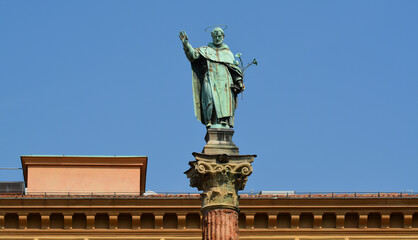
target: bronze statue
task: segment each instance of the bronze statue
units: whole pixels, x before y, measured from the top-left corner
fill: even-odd
[[[208,45],[197,48],[192,47],[185,32],[181,31],[179,36],[183,44],[185,53],[192,65],[192,76],[195,116],[208,128],[229,128],[234,126],[234,114],[237,107],[237,95],[242,92],[245,88],[243,84],[243,72],[231,51],[227,45],[223,43],[225,35],[222,28],[216,27],[211,32],[213,42],[209,43]]]

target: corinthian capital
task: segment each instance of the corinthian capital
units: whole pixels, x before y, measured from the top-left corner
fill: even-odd
[[[253,171],[251,164],[256,156],[254,155],[238,155],[216,154],[193,153],[196,160],[189,162],[190,168],[189,170],[185,172],[190,180],[190,186],[195,187],[199,190],[204,191],[201,195],[202,201],[202,210],[217,208],[223,208],[232,209],[238,211],[239,202],[238,201],[238,191],[243,190],[247,181],[248,177]]]

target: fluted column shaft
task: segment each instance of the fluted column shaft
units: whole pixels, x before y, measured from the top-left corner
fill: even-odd
[[[239,240],[238,214],[236,211],[228,209],[214,209],[203,212],[203,219],[202,240]]]

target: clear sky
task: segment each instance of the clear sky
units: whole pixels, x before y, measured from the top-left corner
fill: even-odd
[[[275,190],[318,191],[387,191],[418,190],[418,1],[156,1],[0,1],[0,167],[21,167],[20,155],[148,155],[147,190],[178,192],[194,191],[183,172],[188,169],[188,161],[194,160],[192,153],[201,151],[204,145],[205,127],[194,118],[190,64],[184,55],[178,32],[185,29],[194,48],[211,42],[210,34],[203,31],[208,25],[227,24],[225,41],[234,53],[241,52],[245,62],[257,57],[259,65],[248,69],[246,73],[244,98],[239,98],[234,139],[242,154],[257,154],[253,172],[247,184],[246,191]],[[22,180],[22,172],[2,170],[0,174],[0,181]]]

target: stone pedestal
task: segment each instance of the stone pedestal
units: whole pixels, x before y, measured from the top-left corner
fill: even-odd
[[[248,177],[252,172],[252,163],[257,155],[239,155],[239,148],[232,142],[232,138],[234,131],[231,129],[208,129],[205,139],[207,143],[203,149],[202,153],[194,152],[195,161],[189,162],[190,169],[185,172],[190,180],[190,186],[204,192],[201,194],[203,222],[203,240],[238,240],[238,223],[239,201],[238,191],[244,189]]]
[[[223,154],[238,155],[239,153],[239,149],[232,141],[232,137],[234,133],[234,130],[230,129],[213,129],[209,128],[205,137],[205,140],[207,144],[203,147],[202,153],[209,154]]]

